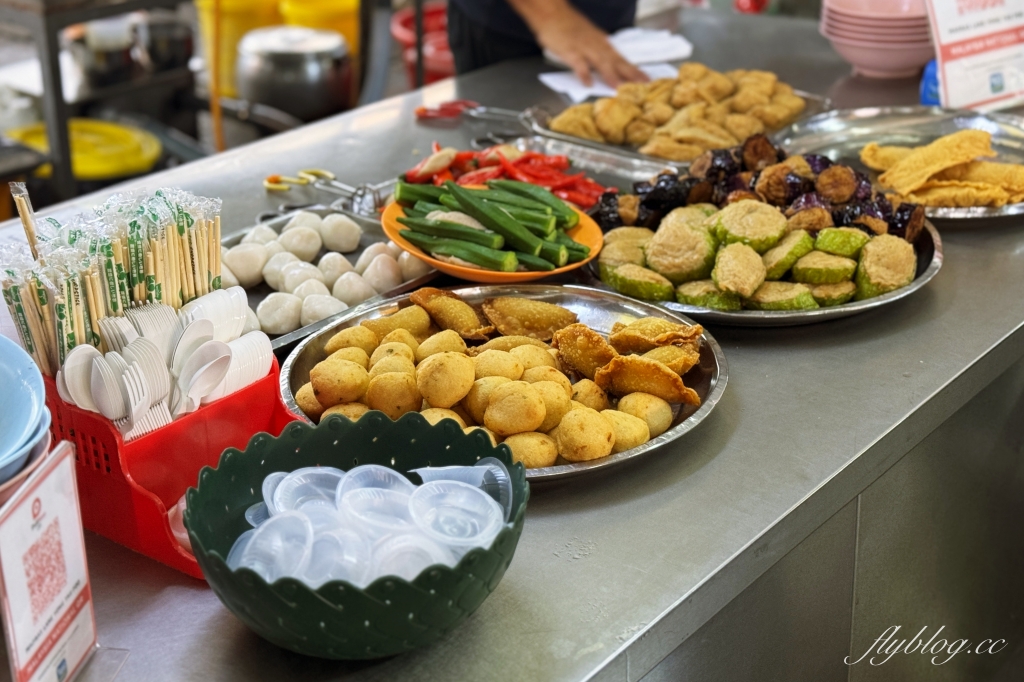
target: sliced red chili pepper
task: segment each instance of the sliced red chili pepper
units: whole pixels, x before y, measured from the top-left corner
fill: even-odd
[[[483,184],[489,180],[501,178],[504,174],[504,169],[499,166],[490,166],[466,173],[458,178],[456,181],[458,185],[478,185]]]
[[[583,179],[584,174],[581,172],[577,174],[564,176],[562,179],[552,184],[552,189],[576,189],[581,179]]]
[[[433,178],[433,184],[436,186],[443,186],[446,181],[453,181],[454,179],[452,172],[448,169],[446,169],[436,174]]]
[[[420,171],[426,164],[430,157],[427,157],[422,160],[411,169],[407,171],[403,174],[403,180],[410,183],[419,184],[430,182],[431,177],[423,177],[420,175]]]
[[[532,183],[533,181],[530,176],[523,172],[509,161],[500,152],[497,155],[500,161],[501,166],[509,178],[523,182]]]
[[[552,193],[564,200],[575,204],[582,209],[590,208],[596,202],[595,198],[589,195],[569,190],[556,190]]]
[[[479,103],[469,100],[452,100],[433,107],[422,106],[415,108],[415,114],[418,119],[457,118],[467,109],[479,107]]]

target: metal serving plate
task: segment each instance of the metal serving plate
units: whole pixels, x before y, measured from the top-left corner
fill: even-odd
[[[979,129],[992,133],[992,147],[998,152],[997,161],[1024,164],[1024,117],[1006,114],[944,109],[937,107],[913,106],[909,107],[875,107],[833,111],[799,121],[774,135],[774,140],[792,154],[818,153],[867,173],[875,183],[878,173],[861,164],[859,157],[861,148],[869,142],[876,142],[881,145],[918,146],[930,143],[940,137],[965,129]],[[926,207],[926,215],[931,219],[960,221],[985,219],[1024,214],[1024,202],[1000,207],[972,207],[958,208]]]
[[[623,463],[649,453],[686,434],[707,417],[720,400],[728,381],[728,370],[724,353],[713,337],[705,330],[702,340],[699,364],[684,376],[685,384],[695,390],[702,400],[699,407],[677,405],[672,426],[666,432],[637,448],[589,462],[559,464],[552,467],[527,470],[527,479],[535,483],[572,477]],[[451,289],[470,304],[479,304],[486,298],[498,296],[514,296],[544,301],[568,308],[578,315],[580,321],[607,337],[616,322],[628,323],[638,318],[654,316],[689,325],[694,323],[685,316],[648,303],[612,293],[579,286],[521,285],[470,286]],[[408,294],[380,302],[368,302],[343,313],[328,326],[301,342],[282,364],[280,390],[285,403],[296,415],[303,415],[294,398],[295,392],[309,381],[310,370],[327,356],[323,347],[333,335],[342,329],[357,325],[364,320],[384,316],[410,304]]]
[[[933,224],[926,220],[925,227],[914,244],[917,255],[917,271],[914,281],[906,287],[870,299],[810,310],[790,311],[768,311],[746,310],[732,312],[715,310],[674,302],[660,302],[655,305],[695,318],[702,323],[711,323],[741,327],[773,327],[798,326],[847,317],[878,308],[911,295],[931,281],[939,271],[943,262],[942,240]],[[610,290],[597,276],[597,262],[593,261],[585,270],[592,286]]]
[[[669,164],[679,169],[688,168],[689,162],[674,162],[639,153],[638,147],[626,145],[614,145],[586,140],[550,130],[549,126],[554,114],[541,107],[533,107],[524,111],[520,117],[523,124],[535,134],[575,144],[602,150],[636,160]],[[807,104],[801,120],[818,115],[829,110],[831,106],[831,100],[826,97],[794,89],[794,94],[804,98]]]
[[[363,231],[357,250],[343,255],[354,265],[364,250],[371,244],[388,241],[379,222],[367,219],[361,216],[344,212],[359,224]],[[306,326],[288,334],[276,336],[271,335],[272,346],[275,350],[296,342],[329,325],[340,317],[349,313],[352,307],[336,315]],[[424,285],[439,275],[438,271],[432,271],[416,279],[408,281],[393,289],[369,299],[365,303],[379,302],[388,298],[412,291]],[[260,303],[275,290],[262,281],[259,285],[246,290],[249,306],[255,311]],[[270,227],[279,233],[298,211],[293,211],[257,224]],[[256,224],[222,239],[222,245],[229,248],[238,244],[256,226]],[[325,206],[312,206],[304,209],[317,214],[322,217],[339,211]],[[314,260],[314,264],[328,251],[322,250]]]

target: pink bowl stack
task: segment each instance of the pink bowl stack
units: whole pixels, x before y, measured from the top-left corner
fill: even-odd
[[[935,50],[932,42],[925,0],[823,0],[820,30],[838,53],[854,66],[856,73],[873,78],[903,78],[917,76],[925,64],[935,56]]]

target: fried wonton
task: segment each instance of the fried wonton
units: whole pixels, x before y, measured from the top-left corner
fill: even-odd
[[[375,333],[378,339],[382,339],[388,334],[398,329],[404,329],[410,332],[417,340],[421,342],[430,335],[431,321],[430,317],[425,309],[417,305],[412,305],[387,316],[369,320],[365,320],[360,324]]]
[[[690,347],[670,346],[662,346],[643,353],[642,357],[662,363],[681,376],[700,362],[699,352]]]
[[[661,346],[673,345],[683,347],[689,347],[699,353],[700,337],[703,332],[701,325],[687,325],[675,323],[661,318],[648,317],[639,319],[627,325],[619,323],[613,326],[609,342],[620,354],[638,353],[642,354]]]
[[[577,323],[555,332],[552,342],[552,347],[558,349],[560,361],[578,372],[587,378],[592,380],[597,370],[606,365],[615,358],[618,354],[601,335],[585,325]]]
[[[942,137],[928,145],[916,148],[879,177],[879,182],[902,195],[908,195],[921,187],[934,175],[951,167],[983,157],[994,157],[996,153],[991,146],[991,133],[978,130],[962,130],[955,133]]]
[[[501,334],[506,336],[517,335],[527,336],[543,341],[550,341],[554,332],[578,321],[576,314],[560,306],[540,301],[514,297],[499,297],[485,300],[483,304],[483,313]]]
[[[548,344],[531,337],[519,335],[511,335],[494,338],[482,345],[468,348],[467,355],[473,357],[488,350],[496,350],[508,352],[514,348],[525,345],[530,345],[545,349],[549,348]]]
[[[906,195],[906,200],[927,206],[956,207],[989,206],[1000,207],[1006,205],[1011,200],[1011,195],[1004,189],[996,185],[982,183],[949,181],[933,181],[925,182],[919,189]]]
[[[486,340],[494,331],[494,327],[484,323],[477,311],[452,292],[430,287],[424,287],[413,293],[409,298],[413,303],[424,308],[442,330],[455,330],[464,340]]]
[[[595,383],[604,390],[618,396],[623,396],[637,392],[647,393],[658,397],[670,403],[683,403],[697,406],[701,401],[696,392],[685,386],[679,374],[660,362],[635,355],[629,356],[620,355],[596,372]]]
[[[873,170],[880,171],[886,171],[914,151],[913,147],[891,146],[882,146],[872,142],[864,146],[860,153],[860,159],[862,163]]]

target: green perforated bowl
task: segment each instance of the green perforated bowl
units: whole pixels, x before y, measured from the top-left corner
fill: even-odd
[[[496,587],[510,563],[522,531],[529,490],[522,464],[513,465],[507,445],[492,446],[484,432],[465,434],[452,419],[432,426],[418,413],[408,413],[396,422],[373,410],[354,423],[335,414],[316,426],[294,421],[276,439],[265,432],[253,436],[245,450],[227,449],[215,470],[207,467],[200,472],[198,488],[189,488],[184,519],[195,555],[208,583],[227,608],[264,639],[298,653],[332,659],[372,659],[406,652],[437,640],[466,620]],[[330,582],[315,590],[289,577],[269,584],[251,569],[230,570],[224,561],[234,541],[249,526],[244,517],[245,509],[261,500],[262,481],[268,473],[318,465],[348,469],[361,464],[380,464],[404,473],[421,466],[471,465],[489,455],[506,463],[513,481],[513,504],[510,519],[489,548],[469,551],[454,569],[440,564],[426,569],[412,583],[397,577],[383,576],[362,590],[344,581]],[[409,480],[420,482],[414,473]]]

